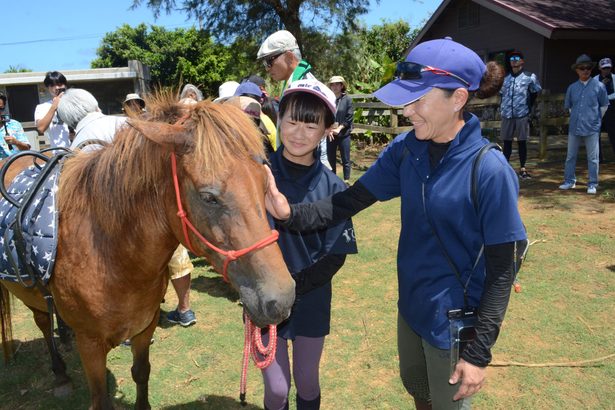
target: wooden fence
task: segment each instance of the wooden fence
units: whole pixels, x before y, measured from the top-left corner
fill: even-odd
[[[389,139],[398,134],[411,130],[413,125],[403,116],[403,107],[392,107],[375,100],[372,94],[355,94],[350,96],[353,100],[355,112],[360,110],[360,115],[355,114],[355,120],[353,133],[360,134],[369,134],[370,141],[373,142],[373,134],[384,134]],[[538,142],[540,159],[545,159],[547,155],[548,136],[561,135],[567,135],[567,127],[569,120],[568,114],[564,109],[564,94],[551,94],[546,90],[537,98],[530,134],[539,136]],[[484,100],[474,99],[468,105],[467,110],[475,114],[480,119],[483,132],[492,138],[499,134],[501,123],[499,109],[500,99],[498,95]]]

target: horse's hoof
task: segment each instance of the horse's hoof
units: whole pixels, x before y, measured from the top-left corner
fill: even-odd
[[[72,393],[73,387],[71,382],[67,382],[59,386],[54,387],[53,390],[54,397],[61,398],[67,397],[68,396]]]

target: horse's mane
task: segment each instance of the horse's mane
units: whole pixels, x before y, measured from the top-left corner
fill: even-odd
[[[137,223],[136,219],[144,223],[165,226],[162,198],[167,189],[171,189],[170,151],[141,134],[134,126],[126,125],[117,132],[113,143],[96,151],[78,154],[66,161],[60,179],[58,205],[61,213],[89,214],[103,231],[113,235],[122,233],[128,223]],[[230,170],[235,160],[250,161],[257,157],[264,158],[262,138],[251,119],[235,107],[204,101],[192,106],[180,105],[172,93],[160,93],[148,98],[148,112],[130,120],[160,122],[171,124],[181,123],[188,137],[186,145],[178,153],[190,156],[195,171],[207,178],[214,180]],[[181,156],[178,171],[180,180],[182,179]]]

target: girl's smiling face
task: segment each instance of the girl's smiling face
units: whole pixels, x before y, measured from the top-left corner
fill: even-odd
[[[291,118],[291,110],[287,110],[280,120],[280,129],[281,139],[284,146],[283,156],[291,162],[308,166],[313,164],[315,160],[314,151],[319,145],[321,140],[325,135],[327,131],[322,119],[319,124],[315,123],[298,121]]]

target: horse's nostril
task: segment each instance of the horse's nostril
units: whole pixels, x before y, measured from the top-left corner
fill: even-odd
[[[279,304],[278,304],[276,300],[272,300],[265,303],[265,309],[266,315],[270,318],[277,318],[280,314]]]

